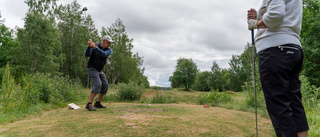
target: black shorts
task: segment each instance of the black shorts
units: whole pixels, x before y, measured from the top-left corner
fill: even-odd
[[[280,46],[274,47],[263,50],[258,53],[260,78],[266,102],[267,109],[274,128],[277,135],[282,137],[284,135],[287,137],[292,137],[297,136],[298,132],[308,131],[309,129],[304,109],[302,105],[300,87],[301,89],[301,83],[299,79],[299,74],[301,71],[303,60],[303,54],[302,50],[299,45],[289,44]]]

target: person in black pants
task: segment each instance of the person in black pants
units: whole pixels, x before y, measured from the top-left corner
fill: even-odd
[[[304,137],[308,136],[308,131],[309,129],[303,105],[301,99],[301,83],[299,79],[299,73],[301,72],[303,61],[303,52],[301,46],[300,39],[303,5],[301,0],[263,0],[262,4],[258,12],[254,9],[249,9],[247,15],[249,30],[258,29],[257,36],[256,34],[255,42],[258,54],[260,79],[266,102],[267,109],[275,131],[278,137]]]
[[[107,35],[103,37],[102,43],[93,43],[91,39],[89,39],[87,48],[85,51],[85,56],[90,58],[89,59],[87,66],[87,70],[88,74],[91,78],[93,85],[91,92],[90,99],[86,107],[89,111],[96,111],[95,107],[96,108],[107,108],[101,104],[101,100],[103,96],[107,93],[109,85],[106,76],[102,71],[106,63],[106,60],[108,56],[112,53],[112,49],[110,49],[111,43],[115,42],[112,40],[110,36]],[[93,107],[92,102],[93,100],[97,93],[98,94],[99,94],[95,104]]]

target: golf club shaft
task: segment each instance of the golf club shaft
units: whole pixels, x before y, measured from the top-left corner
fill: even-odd
[[[85,19],[87,23],[87,27],[89,39],[91,39],[89,29],[88,21],[86,17],[86,10],[85,12]]]
[[[258,137],[258,127],[257,123],[258,125],[257,118],[257,103],[256,88],[256,80],[255,65],[255,44],[254,33],[254,29],[251,30],[252,42],[252,47],[253,63],[253,71],[254,83],[254,87],[255,103],[255,116],[256,122],[255,120],[256,124],[256,137]]]

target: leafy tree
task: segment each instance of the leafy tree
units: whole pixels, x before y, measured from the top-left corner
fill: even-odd
[[[86,72],[87,63],[87,59],[88,58],[84,57],[84,52],[87,46],[88,37],[87,24],[88,21],[89,27],[90,35],[93,41],[100,42],[100,38],[97,31],[94,26],[94,22],[92,20],[89,14],[86,21],[82,13],[81,6],[76,2],[78,1],[74,1],[70,4],[64,5],[60,5],[56,11],[58,22],[58,27],[59,31],[62,35],[60,37],[61,44],[60,48],[60,52],[66,59],[61,61],[60,70],[64,75],[68,75],[72,78],[78,78],[82,80],[83,85],[87,84],[88,76]]]
[[[178,82],[174,80],[172,75],[171,77],[170,75],[169,80],[170,83],[171,81],[171,87],[174,88],[179,88],[180,87],[179,83],[176,83]]]
[[[223,88],[224,79],[223,81],[223,76],[221,72],[221,69],[215,60],[212,65],[211,70],[212,75],[209,75],[208,80],[207,82],[209,87],[212,89],[219,89],[217,90],[222,91],[224,87]]]
[[[238,72],[242,72],[239,74],[241,78],[243,81],[243,82],[252,80],[251,79],[251,77],[253,73],[253,59],[252,48],[251,44],[247,43],[247,44],[244,51],[239,57],[239,58],[241,61],[242,66],[242,70]],[[255,62],[256,60],[255,64],[259,63],[258,62],[257,55],[255,55]]]
[[[308,79],[312,85],[320,86],[319,80],[320,76],[320,70],[319,72],[320,66],[320,14],[319,10],[320,10],[319,0],[304,0],[303,19],[302,25],[301,38],[304,54],[304,69],[303,74],[308,77]]]
[[[232,55],[232,59],[229,61],[230,69],[230,89],[236,91],[241,91],[241,86],[243,83],[239,74],[241,74],[242,68],[241,60],[239,59],[239,55]]]
[[[20,49],[17,51],[19,55],[17,57],[15,62],[21,67],[24,72],[32,72],[30,73],[39,72],[44,72],[58,74],[58,70],[60,63],[59,63],[63,58],[59,51],[59,47],[61,44],[59,38],[59,34],[58,30],[55,26],[54,18],[50,18],[43,13],[40,13],[47,10],[41,10],[42,8],[32,5],[32,0],[30,0],[28,4],[30,8],[24,19],[25,23],[24,28],[19,28],[17,36],[19,44]],[[39,8],[39,10],[33,9],[33,7]],[[49,3],[51,1],[45,1]],[[46,9],[46,6],[42,9]],[[39,0],[38,2],[43,2]]]
[[[57,3],[55,3],[59,0],[27,0],[24,2],[28,5],[29,9],[28,11],[30,12],[41,13],[48,16],[48,17],[53,18],[54,18],[55,13],[54,15],[54,13],[56,9],[57,5]]]
[[[231,77],[230,79],[230,73],[229,69],[222,69],[221,72],[223,80],[223,82],[222,86],[223,86],[225,90],[230,90],[231,85],[230,81]]]
[[[18,44],[15,39],[14,40],[12,35],[14,31],[4,25],[4,23],[3,25],[4,19],[1,19],[1,13],[0,16],[0,82],[2,81],[2,77],[5,73],[4,72],[6,64],[11,62],[14,57],[16,56],[16,51],[15,53],[17,46],[18,48]]]
[[[181,58],[177,60],[177,65],[175,70],[173,74],[171,82],[178,85],[182,85],[184,86],[186,90],[190,90],[188,89],[194,84],[198,71],[197,66],[192,60],[192,59]]]
[[[10,62],[15,55],[15,49],[17,48],[18,44],[14,39],[12,35],[14,31],[7,27],[3,24],[4,20],[1,19],[1,13],[0,15],[0,68],[6,66],[7,62]]]
[[[149,87],[149,82],[147,81],[147,77],[143,76],[144,70],[142,66],[143,62],[143,58],[138,55],[138,53],[134,54],[132,53],[132,49],[134,45],[132,44],[133,40],[133,39],[129,37],[125,29],[126,28],[121,19],[118,18],[115,23],[111,25],[112,26],[107,28],[107,29],[103,27],[102,30],[101,34],[102,36],[107,35],[111,36],[115,42],[111,45],[113,52],[109,58],[108,59],[106,69],[107,76],[109,77],[110,83],[125,83],[134,82],[138,84],[142,84],[146,86],[147,87]]]
[[[194,85],[192,86],[194,90],[203,91],[210,91],[210,88],[207,81],[208,81],[208,79],[212,74],[212,73],[208,71],[203,71],[205,72],[201,72],[197,75]]]

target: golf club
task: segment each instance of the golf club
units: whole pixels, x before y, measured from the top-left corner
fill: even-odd
[[[89,10],[85,7],[81,10],[83,11],[85,15],[85,19],[87,22],[87,26],[89,39],[91,39],[89,29],[88,22],[86,16],[86,11]],[[88,74],[87,82],[87,86],[89,86],[90,80],[89,75]],[[89,61],[89,58],[88,59]]]
[[[86,16],[86,11],[88,10],[87,7],[85,7],[81,10],[84,11],[85,17],[86,23],[87,21],[87,25],[89,40],[91,38],[90,35],[88,22]]]
[[[257,122],[258,124],[257,119],[257,101],[256,97],[257,99],[256,94],[256,80],[255,65],[255,46],[254,33],[254,29],[251,30],[252,42],[252,47],[253,63],[253,69],[254,83],[254,87],[255,103],[255,112],[256,128],[256,137],[258,137],[258,127]]]

